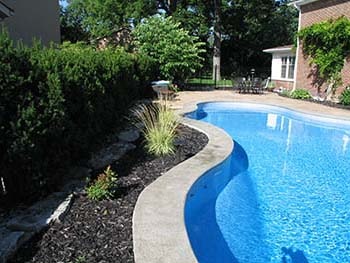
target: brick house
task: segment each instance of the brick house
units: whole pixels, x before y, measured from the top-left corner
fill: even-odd
[[[336,19],[342,16],[350,18],[350,0],[299,0],[292,3],[299,11],[299,30],[316,23],[331,19]],[[313,70],[310,66],[308,60],[303,56],[302,46],[298,44],[296,50],[295,63],[294,76],[292,80],[293,84],[292,88],[304,88],[309,90],[315,97],[317,94],[317,85],[314,84],[315,80]],[[280,65],[281,68],[286,65],[288,67],[288,63],[282,62],[282,56],[278,56],[277,48],[265,50],[263,52],[273,53],[273,58],[281,60],[280,62],[273,60],[272,71],[272,80],[276,79],[277,87],[281,87],[291,89],[290,82],[281,82],[275,77],[279,73],[283,73],[282,69],[278,72],[277,65]],[[343,86],[337,89],[338,94],[342,91],[344,87],[350,85],[350,61],[347,61],[342,72],[342,76]],[[325,85],[323,89],[322,87],[320,92],[324,92]]]
[[[0,21],[4,20],[5,18],[9,17],[13,14],[13,10],[3,2],[1,0],[0,3]]]
[[[26,44],[31,44],[33,39],[33,38],[40,39],[43,44],[47,45],[51,42],[60,43],[60,20],[59,16],[60,12],[58,0],[0,0],[0,27],[5,26],[9,32],[10,37],[15,41],[20,40]]]
[[[128,28],[121,28],[121,29],[113,31],[110,35],[98,38],[92,42],[97,46],[98,49],[103,49],[108,48],[106,47],[110,45],[115,46],[120,46],[124,47],[128,50],[131,46],[132,38],[131,34],[131,30]]]

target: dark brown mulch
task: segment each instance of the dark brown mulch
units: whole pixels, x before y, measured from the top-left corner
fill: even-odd
[[[82,194],[77,197],[63,223],[54,225],[46,231],[36,236],[22,247],[10,262],[50,262],[75,263],[134,262],[132,238],[132,220],[133,210],[140,192],[148,185],[172,167],[197,153],[207,144],[208,140],[205,135],[182,125],[179,129],[180,134],[176,142],[177,150],[175,155],[158,158],[146,154],[141,145],[134,151],[125,157],[112,167],[118,173],[119,179],[118,193],[114,200],[109,200],[98,202],[92,201]]]

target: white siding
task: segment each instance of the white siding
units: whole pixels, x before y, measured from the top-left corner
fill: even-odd
[[[281,78],[282,56],[283,57],[293,56],[295,57],[294,53],[290,52],[285,52],[281,53],[273,53],[272,59],[271,74],[271,79],[274,80],[293,81],[290,79]]]
[[[11,38],[15,40],[21,40],[26,44],[31,44],[33,39],[33,38],[40,39],[43,44],[47,45],[52,41],[58,43],[60,42],[60,31],[59,8],[59,4],[58,0],[1,0],[7,5],[14,10],[14,14],[10,17],[6,18],[3,22],[0,23],[0,28],[2,24],[8,29]]]

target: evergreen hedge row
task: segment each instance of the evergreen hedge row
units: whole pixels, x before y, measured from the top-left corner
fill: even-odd
[[[150,80],[154,78],[152,65],[148,58],[128,53],[122,49],[112,49],[97,51],[87,46],[76,44],[68,44],[57,47],[44,48],[37,44],[32,47],[15,46],[4,32],[0,36],[0,160],[1,176],[4,180],[8,197],[12,200],[20,200],[53,190],[68,167],[72,162],[86,156],[98,139],[104,136],[118,125],[129,104],[134,100],[141,97],[144,89]]]

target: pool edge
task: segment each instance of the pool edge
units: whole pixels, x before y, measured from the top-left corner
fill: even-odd
[[[188,192],[196,181],[208,171],[220,164],[228,158],[232,152],[233,148],[233,142],[231,137],[223,130],[210,124],[195,120],[183,118],[181,122],[185,125],[195,129],[207,135],[209,140],[207,145],[196,155],[174,167],[151,184],[144,189],[139,196],[133,214],[133,235],[134,255],[136,263],[166,262],[173,263],[184,262],[189,263],[197,261],[191,246],[187,233],[184,214],[186,201]],[[196,109],[196,104],[190,108],[188,107],[182,112],[177,112],[181,115]]]

